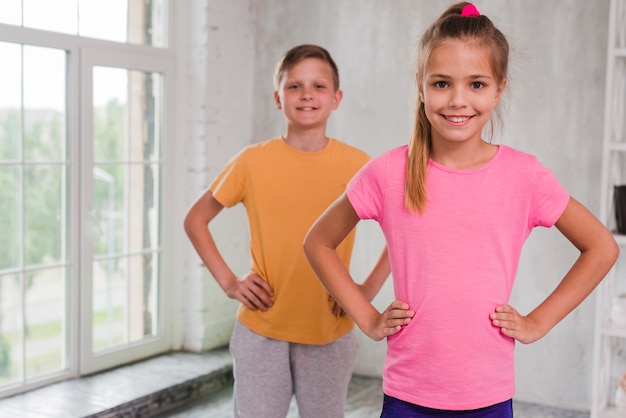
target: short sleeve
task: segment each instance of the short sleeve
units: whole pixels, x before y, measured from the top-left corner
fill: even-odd
[[[231,207],[239,203],[243,200],[246,188],[246,176],[245,149],[232,157],[209,186],[209,188],[216,200],[226,207]]]
[[[536,164],[534,192],[532,196],[530,216],[529,219],[530,227],[542,226],[545,227],[552,227],[558,220],[564,211],[570,199],[570,195],[567,191],[561,184],[551,170],[547,169],[537,160]]]
[[[346,194],[355,211],[361,219],[372,219],[381,222],[384,194],[384,185],[381,183],[385,180],[386,164],[385,154],[382,155],[371,160],[357,172],[348,184]]]

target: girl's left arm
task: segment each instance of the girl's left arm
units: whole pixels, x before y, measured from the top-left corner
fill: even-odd
[[[543,337],[559,322],[582,302],[589,295],[605,276],[614,264],[619,253],[619,248],[614,238],[608,229],[587,209],[575,199],[571,198],[568,205],[555,225],[560,232],[580,251],[579,257],[553,292],[536,308],[526,316],[521,316],[511,305],[501,305],[490,315],[493,325],[501,328],[502,333],[523,343],[531,343]]]

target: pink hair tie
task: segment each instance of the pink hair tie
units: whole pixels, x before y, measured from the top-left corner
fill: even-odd
[[[469,3],[462,9],[461,16],[465,17],[470,16],[480,16],[480,14],[477,9],[473,4]]]

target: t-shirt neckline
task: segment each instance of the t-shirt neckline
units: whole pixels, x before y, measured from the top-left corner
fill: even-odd
[[[503,152],[504,146],[498,144],[498,149],[492,158],[487,162],[481,166],[471,169],[459,169],[448,167],[437,162],[429,158],[428,164],[432,167],[438,169],[442,171],[459,174],[472,174],[484,171],[494,164],[497,159],[499,159],[500,154]]]

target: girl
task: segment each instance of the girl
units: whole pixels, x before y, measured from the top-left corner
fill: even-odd
[[[417,68],[417,111],[410,145],[395,148],[372,160],[351,180],[346,191],[313,225],[304,241],[305,252],[318,277],[341,306],[367,335],[376,341],[387,337],[388,347],[383,376],[384,403],[382,417],[425,417],[438,416],[511,417],[514,388],[514,342],[531,343],[541,338],[590,294],[616,261],[618,248],[610,232],[583,206],[569,195],[552,173],[532,156],[503,145],[494,145],[483,140],[481,134],[497,106],[507,83],[508,43],[503,34],[471,4],[463,2],[453,5],[425,31],[419,46]],[[524,241],[534,227],[555,227],[580,251],[580,256],[551,295],[528,315],[521,315],[508,303]],[[363,296],[334,251],[360,219],[376,219],[386,236],[393,275],[396,300],[382,314]]]

